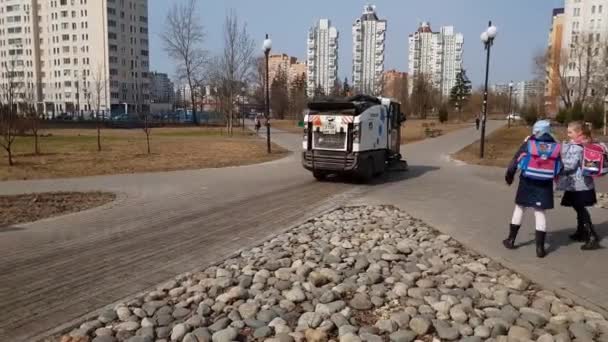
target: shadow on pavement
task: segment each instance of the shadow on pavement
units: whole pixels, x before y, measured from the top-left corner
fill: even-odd
[[[582,246],[583,243],[571,240],[569,236],[575,232],[575,227],[576,223],[575,222],[572,224],[573,228],[563,229],[549,232],[547,241],[549,245],[547,249],[547,253],[551,253],[557,251],[559,248],[571,245],[577,245]],[[596,225],[595,228],[600,238],[601,250],[606,248],[604,243],[602,243],[608,235],[608,222],[604,222],[604,223]],[[536,240],[532,239],[517,245],[521,247],[528,245],[534,245]]]
[[[9,226],[0,226],[0,234],[10,232],[20,231],[26,229],[24,228]]]
[[[439,170],[441,168],[436,166],[414,165],[410,165],[408,171],[390,171],[379,177],[373,180],[369,185],[377,185],[391,183],[399,182],[405,180],[413,179],[422,176],[427,173]]]
[[[408,171],[388,171],[381,176],[375,178],[370,182],[366,184],[360,184],[362,185],[373,186],[394,183],[419,177],[429,172],[435,171],[441,168],[434,166],[414,165],[410,165]],[[329,182],[338,183],[359,184],[354,176],[338,175],[330,176],[324,181]]]

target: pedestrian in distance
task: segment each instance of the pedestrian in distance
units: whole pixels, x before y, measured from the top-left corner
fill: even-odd
[[[261,127],[261,122],[259,118],[259,116],[256,116],[254,120],[254,125],[256,133],[257,134],[258,134]]]
[[[479,130],[480,126],[480,121],[481,121],[479,113],[476,117],[475,121],[476,125],[476,129]]]
[[[537,257],[542,258],[546,256],[545,243],[547,224],[545,212],[554,208],[553,182],[561,170],[561,159],[560,152],[561,146],[552,134],[550,122],[546,120],[536,121],[533,127],[531,136],[527,137],[510,162],[506,171],[505,180],[509,186],[513,183],[516,172],[520,169],[520,178],[515,200],[515,207],[510,224],[508,237],[502,243],[508,249],[516,249],[515,241],[521,226],[524,214],[527,209],[533,209],[535,218],[535,229],[536,253]]]
[[[585,157],[584,152],[586,146],[593,143],[592,134],[590,128],[581,121],[569,123],[567,132],[569,141],[563,144],[562,155],[562,159],[564,166],[563,170],[560,176],[557,189],[565,192],[560,204],[565,207],[570,207],[575,210],[577,217],[577,228],[575,233],[569,237],[575,241],[584,242],[581,248],[583,250],[592,250],[600,248],[599,237],[595,230],[587,207],[594,206],[597,202],[594,180],[595,179],[586,172]],[[597,164],[596,167],[602,167]],[[603,149],[605,153],[605,145]]]

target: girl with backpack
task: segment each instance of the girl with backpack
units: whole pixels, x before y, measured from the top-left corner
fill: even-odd
[[[597,201],[593,177],[587,172],[588,162],[585,157],[587,146],[593,143],[591,131],[588,126],[578,120],[569,124],[567,133],[570,141],[563,144],[562,159],[564,168],[558,184],[558,190],[564,191],[564,195],[561,202],[561,206],[571,207],[576,211],[577,217],[577,228],[575,233],[569,237],[575,241],[584,242],[581,250],[593,250],[599,248],[599,237],[593,226],[589,212],[587,208],[595,205]],[[601,169],[601,164],[596,166]]]
[[[545,257],[546,218],[545,211],[554,208],[553,182],[560,170],[560,150],[561,146],[552,135],[550,122],[542,119],[534,124],[531,136],[527,137],[509,164],[505,176],[505,180],[508,185],[512,185],[517,169],[521,170],[519,183],[515,200],[516,204],[510,224],[508,237],[502,243],[508,249],[516,249],[515,240],[521,226],[524,212],[528,209],[533,209],[535,217],[535,225],[536,255],[540,258]]]

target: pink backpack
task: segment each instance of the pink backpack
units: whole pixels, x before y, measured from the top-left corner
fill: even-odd
[[[606,153],[606,149],[601,144],[595,143],[592,143],[583,145],[583,155],[581,168],[584,176],[599,177],[604,175],[608,173],[608,159]]]

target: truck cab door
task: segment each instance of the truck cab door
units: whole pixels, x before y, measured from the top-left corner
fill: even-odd
[[[389,110],[389,121],[390,125],[389,136],[389,150],[391,157],[396,156],[400,154],[401,136],[401,124],[403,120],[399,104],[395,103],[391,103]]]

